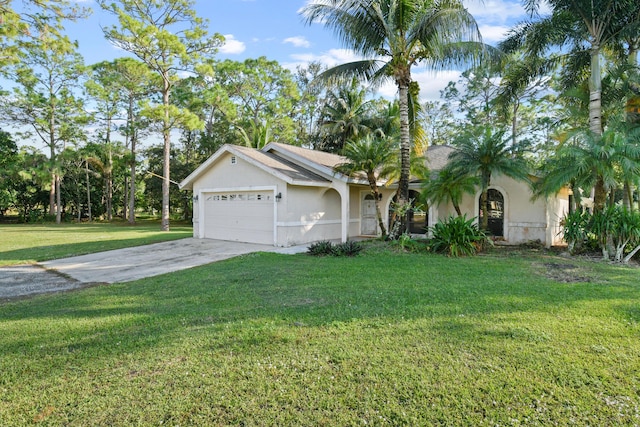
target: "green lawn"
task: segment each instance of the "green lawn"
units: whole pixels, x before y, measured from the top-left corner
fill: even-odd
[[[170,232],[161,232],[159,221],[141,221],[133,227],[125,223],[109,223],[73,224],[69,223],[59,224],[0,224],[0,266],[30,263],[134,246],[188,237],[192,236],[192,227],[183,223],[172,224]]]
[[[35,298],[0,305],[0,425],[286,425],[580,425],[640,425],[640,270],[536,254],[496,253],[473,258],[453,259],[432,255],[402,254],[376,249],[355,258],[316,258],[305,255],[255,254],[145,280]]]

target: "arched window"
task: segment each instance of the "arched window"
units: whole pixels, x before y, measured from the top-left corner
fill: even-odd
[[[501,192],[495,189],[489,189],[487,193],[487,199],[486,210],[480,204],[480,200],[478,201],[479,207],[480,221],[481,221],[485,212],[488,214],[488,233],[496,237],[504,237],[504,198]]]
[[[412,234],[426,234],[428,225],[428,211],[427,206],[422,205],[419,201],[420,193],[414,190],[409,190],[409,199],[412,200],[412,208],[408,213],[408,222],[409,232]],[[393,202],[389,207],[389,228],[394,217],[394,204],[397,199],[394,195]]]

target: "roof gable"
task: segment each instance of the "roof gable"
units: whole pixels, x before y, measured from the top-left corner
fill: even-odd
[[[181,189],[192,189],[195,181],[206,172],[217,164],[225,153],[230,153],[290,184],[315,186],[328,184],[334,174],[327,175],[324,170],[323,165],[311,163],[309,164],[300,164],[293,159],[282,156],[275,150],[271,151],[263,149],[261,150],[235,145],[225,144],[181,182],[179,185]],[[338,174],[337,178],[344,180],[343,176]]]

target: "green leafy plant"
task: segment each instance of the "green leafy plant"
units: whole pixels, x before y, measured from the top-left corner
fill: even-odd
[[[347,241],[333,246],[333,255],[338,256],[355,256],[362,251],[363,247],[360,243],[353,241]]]
[[[312,243],[308,248],[307,253],[314,256],[324,256],[333,255],[334,251],[334,247],[333,243],[327,240],[323,240],[316,242]]]
[[[590,216],[586,211],[578,211],[580,210],[566,214],[560,223],[562,230],[563,237],[568,246],[569,253],[574,254],[581,251],[588,238],[587,226]]]
[[[454,257],[475,255],[492,243],[485,233],[479,229],[473,218],[468,220],[465,215],[456,217],[450,216],[447,220],[439,222],[431,228],[432,237],[430,244],[433,251],[445,254]]]
[[[394,244],[399,247],[404,251],[409,252],[419,252],[421,245],[407,233],[402,233]]]

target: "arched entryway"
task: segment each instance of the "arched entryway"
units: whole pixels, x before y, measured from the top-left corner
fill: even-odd
[[[480,198],[478,199],[479,207],[479,222],[482,223],[483,216],[486,212],[488,216],[488,233],[493,236],[498,237],[504,237],[504,195],[498,190],[492,188],[487,191],[487,200],[485,210],[480,204]]]

